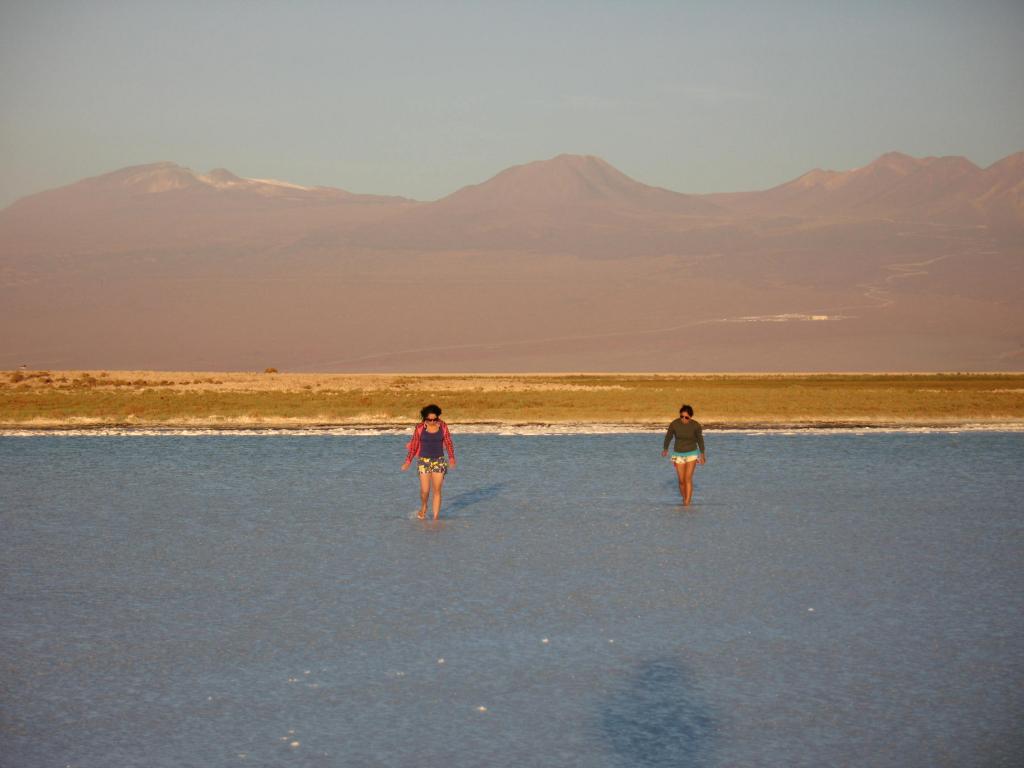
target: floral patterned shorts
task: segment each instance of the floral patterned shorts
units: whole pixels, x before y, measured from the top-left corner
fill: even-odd
[[[424,474],[437,473],[446,474],[448,470],[448,463],[445,457],[434,458],[426,457],[418,457],[417,470],[419,474]]]

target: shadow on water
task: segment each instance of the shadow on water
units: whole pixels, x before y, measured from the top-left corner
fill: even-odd
[[[463,510],[476,504],[490,500],[498,496],[502,489],[509,485],[508,481],[479,487],[459,494],[450,499],[445,499],[443,514],[449,517],[456,516]]]
[[[660,658],[641,663],[618,690],[613,691],[601,705],[598,726],[603,739],[619,765],[649,768],[699,768],[712,765],[714,722],[691,673],[677,659]]]

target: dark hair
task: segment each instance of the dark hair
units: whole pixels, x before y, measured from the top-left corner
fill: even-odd
[[[680,407],[680,413],[686,412],[692,419],[694,413],[693,409],[689,404],[685,404]]]
[[[439,419],[442,412],[440,407],[435,404],[430,404],[421,409],[420,413],[421,415],[421,419],[426,420],[428,414],[435,414]]]

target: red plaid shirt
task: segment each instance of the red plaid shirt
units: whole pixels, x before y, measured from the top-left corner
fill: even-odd
[[[414,457],[418,455],[420,450],[422,433],[425,428],[425,422],[421,422],[415,429],[411,440],[407,445],[408,450],[406,460],[410,464]],[[454,461],[455,457],[453,444],[450,432],[446,423],[442,420],[438,420],[441,429],[443,445],[447,452],[450,459]]]

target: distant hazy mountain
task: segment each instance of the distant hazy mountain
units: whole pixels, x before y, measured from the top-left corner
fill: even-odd
[[[915,158],[891,151],[864,167],[844,172],[815,169],[789,182],[765,191],[710,196],[732,211],[744,214],[934,220],[949,223],[951,218],[962,224],[996,223],[1003,226],[1024,226],[1024,152],[1009,156],[983,170],[963,157],[937,157]]]
[[[893,152],[851,171],[814,170],[770,190],[694,196],[642,184],[595,156],[565,155],[512,167],[431,203],[238,176],[222,168],[202,174],[169,162],[135,166],[20,199],[0,214],[0,366],[72,367],[349,370],[727,370],[1004,369],[1024,366],[1024,152],[982,169],[962,157],[916,158]]]
[[[733,238],[763,217],[787,216],[813,220],[853,219],[935,221],[940,223],[1024,228],[1024,153],[1014,154],[983,170],[962,157],[918,158],[892,152],[861,168],[846,172],[815,170],[766,191],[691,196],[639,183],[594,156],[565,155],[508,168],[483,183],[467,186],[440,200],[423,204],[400,197],[361,195],[330,187],[307,187],[275,180],[242,178],[221,167],[203,175],[170,162],[130,167],[20,199],[0,213],[0,253],[76,252],[111,253],[140,248],[150,250],[230,243],[282,243],[311,240],[323,245],[375,248],[543,250],[603,256],[669,253],[720,240],[711,229]]]
[[[400,214],[359,227],[352,232],[347,242],[367,248],[401,249],[552,252],[594,257],[624,256],[672,252],[680,225],[693,227],[726,212],[698,196],[683,194],[643,184],[626,176],[600,158],[591,156],[561,155],[552,159],[511,167],[480,184],[467,186],[444,198],[405,209]]]
[[[307,187],[275,180],[242,178],[221,167],[203,175],[168,161],[145,165],[133,166],[20,199],[0,213],[0,253],[24,252],[113,253],[133,249],[157,250],[229,242],[246,243],[295,238],[321,227],[361,223],[379,217],[385,209],[411,204],[404,198],[361,195],[329,187]]]
[[[549,160],[533,162],[508,168],[481,184],[467,186],[433,204],[434,210],[450,212],[473,213],[484,211],[519,209],[531,210],[585,206],[599,206],[616,209],[700,215],[720,213],[720,208],[697,197],[646,185],[632,179],[598,157],[563,154]]]

